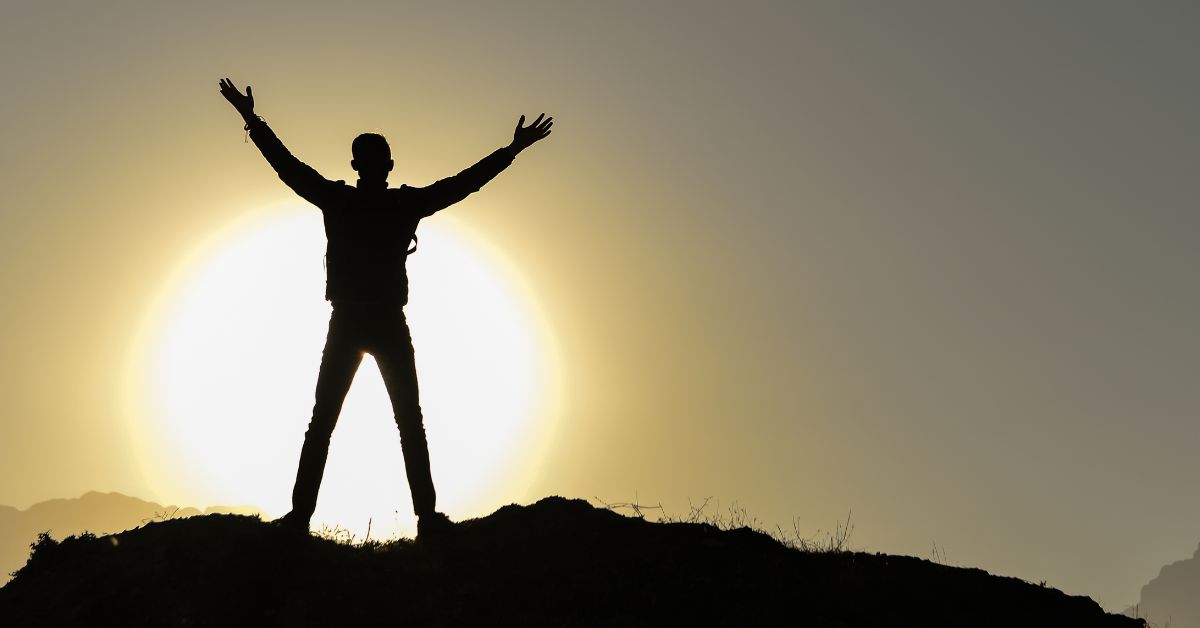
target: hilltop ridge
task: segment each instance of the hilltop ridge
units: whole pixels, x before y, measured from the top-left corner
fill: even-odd
[[[1141,621],[1105,613],[1094,601],[1023,581],[910,557],[860,553],[807,553],[788,548],[752,529],[723,530],[699,523],[654,523],[595,507],[582,500],[548,497],[528,506],[508,505],[488,516],[459,523],[452,536],[420,544],[409,540],[353,546],[273,528],[256,517],[216,514],[155,522],[115,535],[73,537],[57,542],[43,537],[28,562],[0,592],[0,626],[116,625],[135,626],[229,625],[304,626],[355,625],[455,626],[464,625],[584,626],[700,624],[834,626],[1143,626]]]
[[[49,531],[56,539],[87,531],[96,534],[106,534],[126,530],[156,519],[176,518],[215,513],[258,514],[258,509],[250,506],[213,506],[202,509],[192,507],[161,504],[116,492],[88,491],[79,497],[50,499],[35,503],[24,509],[0,504],[0,586],[7,582],[10,574],[25,564],[29,556],[30,544],[35,541],[40,533]]]

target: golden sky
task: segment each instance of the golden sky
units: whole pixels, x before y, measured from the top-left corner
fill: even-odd
[[[0,503],[23,507],[39,500],[104,489],[189,504],[191,495],[151,495],[130,429],[155,417],[129,416],[121,376],[146,313],[188,253],[259,208],[299,203],[244,139],[239,118],[216,91],[219,77],[254,86],[258,111],[296,154],[331,179],[350,179],[349,142],[360,131],[378,131],[390,138],[397,165],[391,183],[425,184],[464,168],[509,140],[517,115],[551,112],[556,132],[447,218],[484,237],[527,282],[558,350],[561,387],[553,441],[520,501],[547,494],[654,503],[682,512],[689,498],[737,502],[766,524],[827,529],[852,509],[858,548],[929,557],[935,542],[953,562],[1040,581],[1119,609],[1165,563],[1190,555],[1200,537],[1200,503],[1196,499],[1200,353],[1197,233],[1197,9],[1190,3],[721,3],[203,3],[15,1],[0,8],[0,173],[4,189],[0,393],[8,403],[0,425]]]

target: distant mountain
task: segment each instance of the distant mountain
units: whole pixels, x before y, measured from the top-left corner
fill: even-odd
[[[117,493],[89,492],[78,498],[49,500],[35,504],[23,511],[9,506],[0,506],[0,584],[7,582],[11,573],[24,565],[30,553],[30,546],[41,532],[50,532],[54,538],[58,539],[88,531],[98,535],[109,534],[137,527],[150,520],[183,517],[214,513],[258,514],[258,510],[248,506],[226,507],[220,506],[208,508],[202,511],[196,508],[181,508],[171,505],[166,506]]]
[[[1169,564],[1163,567],[1158,575],[1142,588],[1139,606],[1126,610],[1127,615],[1136,614],[1158,627],[1183,628],[1200,628],[1200,546],[1192,557]]]
[[[0,626],[171,626],[194,625],[323,626],[585,626],[742,625],[976,627],[1135,627],[1143,622],[1105,613],[1094,601],[1012,578],[993,576],[981,570],[945,566],[917,558],[859,553],[806,553],[783,546],[769,536],[747,528],[724,530],[700,523],[655,523],[591,506],[585,501],[551,497],[529,506],[507,506],[486,517],[456,524],[451,531],[423,542],[403,540],[355,546],[275,527],[249,516],[214,515],[156,522],[117,535],[40,543],[26,566],[0,592]]]

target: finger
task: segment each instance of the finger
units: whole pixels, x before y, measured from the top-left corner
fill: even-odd
[[[542,120],[542,119],[545,114],[543,114],[545,113],[539,114],[538,118],[533,122],[533,126],[537,126]]]
[[[518,130],[523,124],[525,120],[525,116],[521,115],[518,122],[517,126]]]
[[[247,97],[253,100],[252,87],[248,85],[247,88]]]

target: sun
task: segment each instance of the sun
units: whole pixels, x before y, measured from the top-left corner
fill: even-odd
[[[287,512],[299,453],[314,401],[314,389],[331,309],[324,296],[324,232],[319,211],[289,207],[259,212],[209,239],[170,280],[148,321],[130,373],[130,385],[142,415],[134,431],[141,446],[143,470],[156,493],[179,502],[186,497],[208,504],[250,504],[273,516]],[[409,259],[411,298],[406,311],[412,331],[438,507],[456,519],[475,515],[522,497],[546,439],[557,389],[552,340],[539,308],[517,270],[483,240],[453,218],[439,216],[421,223],[419,251]],[[313,527],[340,527],[362,535],[370,524],[374,536],[411,534],[415,527],[397,431],[388,398],[374,360],[368,354],[360,366],[335,429]]]

